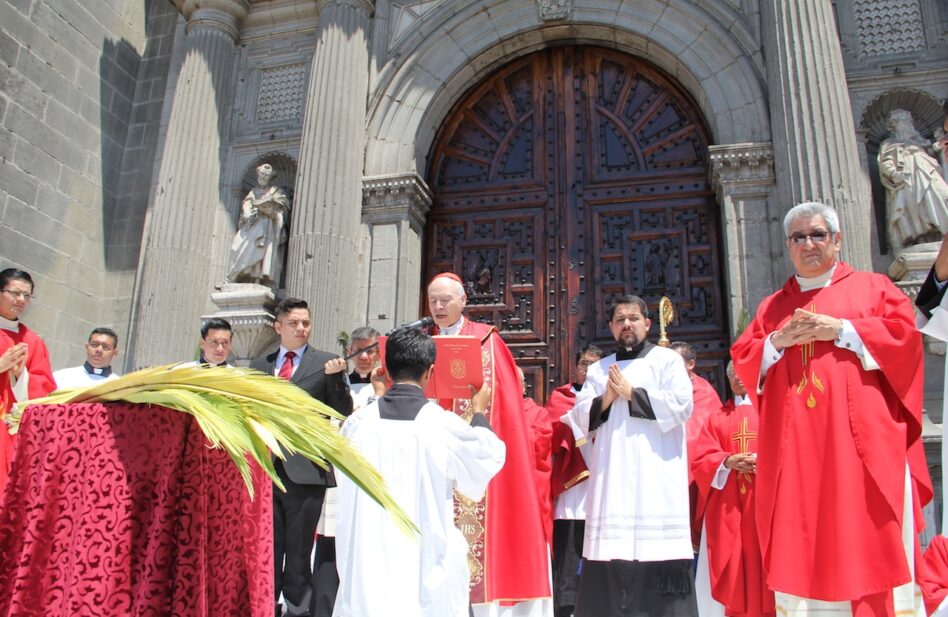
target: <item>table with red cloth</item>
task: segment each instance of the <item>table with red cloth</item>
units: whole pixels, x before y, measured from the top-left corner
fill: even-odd
[[[162,407],[119,403],[33,406],[25,411],[16,444],[12,472],[0,505],[0,616],[50,616],[269,616],[273,614],[273,570],[271,481],[254,463],[255,500],[251,500],[237,468],[222,449],[212,449],[192,416]]]

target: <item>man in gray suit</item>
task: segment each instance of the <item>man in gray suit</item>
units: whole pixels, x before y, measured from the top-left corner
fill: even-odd
[[[286,488],[286,493],[274,488],[273,495],[275,572],[275,594],[277,601],[282,593],[287,603],[288,615],[298,616],[309,615],[313,595],[310,559],[317,524],[326,488],[335,485],[333,475],[295,453],[285,461],[275,460],[276,473]],[[345,378],[346,362],[340,357],[308,346],[312,325],[307,302],[287,297],[276,306],[274,329],[281,340],[279,350],[252,360],[250,367],[291,381],[312,396],[345,415],[352,412],[352,401]],[[276,604],[276,616],[281,615],[281,606]]]

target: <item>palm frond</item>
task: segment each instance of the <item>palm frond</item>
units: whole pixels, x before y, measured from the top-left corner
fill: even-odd
[[[224,449],[237,467],[252,497],[253,489],[248,458],[257,462],[280,489],[284,488],[275,471],[270,452],[277,456],[298,453],[324,468],[333,465],[389,512],[401,528],[409,533],[417,533],[418,529],[397,504],[388,491],[380,474],[356,451],[329,418],[344,419],[339,413],[312,397],[292,383],[250,369],[179,364],[148,368],[87,388],[57,391],[46,397],[29,401],[7,416],[14,432],[23,409],[28,405],[126,401],[131,403],[159,405],[192,415],[211,444]]]

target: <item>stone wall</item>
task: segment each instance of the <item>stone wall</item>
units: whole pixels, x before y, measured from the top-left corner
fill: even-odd
[[[147,186],[155,145],[153,125],[158,116],[146,103],[161,98],[163,70],[160,58],[170,50],[169,34],[177,16],[170,4],[159,0],[113,0],[90,2],[55,0],[6,0],[0,4],[0,257],[0,267],[18,266],[34,274],[37,297],[25,320],[47,340],[54,368],[80,362],[84,357],[82,346],[90,329],[100,324],[112,327],[126,340],[130,297],[138,259],[142,219],[148,199],[140,187]],[[151,80],[138,80],[143,71],[151,75]]]

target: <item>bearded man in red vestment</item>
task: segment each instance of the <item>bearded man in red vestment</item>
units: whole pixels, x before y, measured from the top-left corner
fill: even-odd
[[[30,304],[34,288],[33,280],[27,272],[12,268],[0,271],[0,506],[3,500],[3,494],[12,461],[14,446],[14,437],[9,434],[2,420],[15,402],[44,396],[55,390],[55,382],[53,378],[47,349],[42,339],[19,320]]]
[[[503,469],[490,481],[485,498],[476,503],[459,497],[455,501],[456,523],[468,540],[471,594],[474,617],[517,617],[521,615],[552,615],[548,548],[537,490],[524,490],[536,483],[535,458],[514,359],[494,326],[469,321],[462,315],[467,299],[461,279],[453,273],[443,273],[434,277],[427,289],[428,307],[435,324],[434,335],[475,336],[481,343],[483,377],[492,390],[492,398],[486,414],[496,434],[506,444],[507,456]],[[470,399],[445,399],[437,401],[442,407],[466,418],[471,416]]]
[[[775,614],[774,593],[767,588],[764,578],[754,510],[754,497],[759,433],[757,412],[735,372],[733,362],[727,365],[727,375],[734,397],[709,417],[700,434],[695,440],[694,452],[690,451],[692,475],[698,491],[694,517],[704,522],[697,568],[696,587],[700,615],[726,615],[730,617],[770,617]]]
[[[784,220],[788,251],[796,272],[780,291],[763,300],[753,321],[731,349],[735,365],[760,413],[760,435],[756,490],[756,513],[767,583],[776,593],[777,612],[795,617],[819,610],[823,614],[889,616],[915,610],[912,567],[917,552],[915,535],[922,523],[920,508],[933,495],[920,439],[923,377],[921,339],[908,298],[883,275],[856,271],[837,259],[842,239],[835,210],[811,201],[790,209]]]

